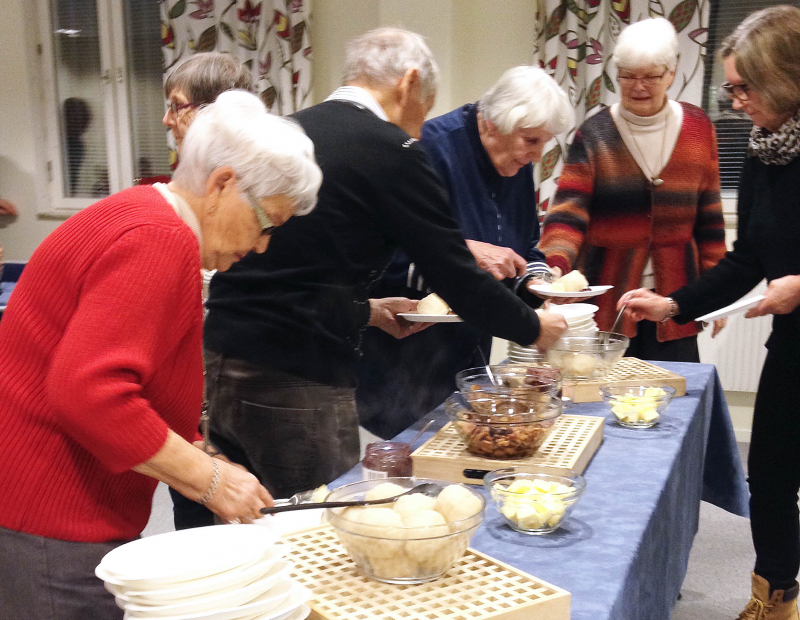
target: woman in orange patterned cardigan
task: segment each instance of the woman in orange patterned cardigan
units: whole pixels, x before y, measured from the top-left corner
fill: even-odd
[[[609,329],[615,318],[617,299],[627,291],[645,286],[663,295],[697,279],[700,274],[715,265],[725,254],[724,228],[720,202],[717,142],[714,126],[704,112],[696,106],[669,100],[666,93],[674,78],[677,61],[677,40],[673,26],[664,18],[643,20],[623,30],[614,53],[622,102],[605,109],[583,123],[571,145],[552,206],[548,210],[539,247],[556,273],[578,269],[583,272],[591,285],[613,285],[615,289],[596,299],[599,307],[596,319],[600,329]],[[655,323],[641,322],[638,327],[627,317],[621,330],[632,339],[628,354],[644,359],[699,362],[696,324]]]

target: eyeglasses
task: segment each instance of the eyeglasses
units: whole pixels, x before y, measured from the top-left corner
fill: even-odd
[[[169,109],[174,116],[177,116],[178,112],[184,109],[196,107],[201,107],[197,104],[193,103],[178,103],[174,101],[169,101]]]
[[[667,68],[661,75],[651,75],[640,77],[618,75],[617,78],[618,82],[622,85],[632,85],[636,82],[642,82],[647,87],[651,87],[657,85],[669,71]]]
[[[279,227],[273,224],[270,217],[255,198],[251,191],[247,190],[245,194],[251,207],[255,213],[259,225],[261,229],[261,234],[269,236]]]
[[[721,83],[721,87],[733,100],[734,98],[742,102],[746,102],[749,98],[749,87],[746,83],[736,84],[732,84],[728,82]]]

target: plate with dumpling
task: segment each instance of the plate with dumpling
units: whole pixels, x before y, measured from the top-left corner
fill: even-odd
[[[589,286],[588,282],[583,274],[577,270],[573,270],[551,283],[547,283],[531,286],[530,290],[544,297],[575,298],[586,298],[600,295],[614,287],[606,285]]]
[[[393,497],[421,484],[435,482],[443,489],[434,498],[420,493],[406,495],[389,504],[326,509],[326,520],[330,523],[350,558],[366,576],[379,581],[396,584],[418,584],[434,580],[446,573],[464,554],[473,535],[484,519],[486,502],[482,495],[464,485],[419,478],[388,478],[365,480],[342,486],[331,493],[325,501],[344,501]]]
[[[462,322],[462,320],[458,315],[454,314],[447,303],[440,297],[434,293],[432,293],[419,301],[416,312],[412,313],[398,313],[398,316],[412,322],[449,323]]]

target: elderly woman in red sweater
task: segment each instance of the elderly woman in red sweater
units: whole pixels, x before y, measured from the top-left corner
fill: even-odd
[[[666,94],[674,79],[677,62],[677,37],[668,19],[647,19],[627,27],[621,34],[613,53],[622,100],[585,121],[574,137],[552,206],[548,210],[539,247],[556,273],[577,269],[583,272],[591,285],[614,285],[614,290],[596,299],[599,309],[596,319],[601,329],[609,329],[616,318],[615,303],[624,292],[644,286],[663,295],[697,278],[703,272],[714,266],[725,254],[724,229],[720,202],[717,144],[715,128],[705,113],[694,105],[671,101]],[[699,361],[696,337],[698,326],[641,322],[637,327],[631,319],[624,320],[623,332],[632,338],[628,354],[647,360]]]
[[[199,112],[183,143],[180,165],[171,184],[135,187],[106,198],[69,219],[42,242],[29,261],[0,324],[0,407],[4,444],[0,457],[0,607],[3,617],[77,620],[119,618],[123,615],[92,571],[107,551],[140,535],[148,520],[153,492],[159,479],[228,521],[256,519],[273,500],[253,475],[195,447],[203,390],[201,268],[225,270],[250,251],[265,252],[271,231],[293,215],[303,215],[313,208],[321,179],[310,141],[296,123],[269,115],[257,96],[233,90]]]

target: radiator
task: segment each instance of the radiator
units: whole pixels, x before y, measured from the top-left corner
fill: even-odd
[[[771,332],[772,316],[745,319],[743,313],[728,317],[728,324],[716,338],[711,338],[711,324],[698,338],[701,362],[716,365],[724,391],[756,392],[760,374],[766,354],[765,342]],[[767,286],[763,281],[745,297],[761,294]]]

